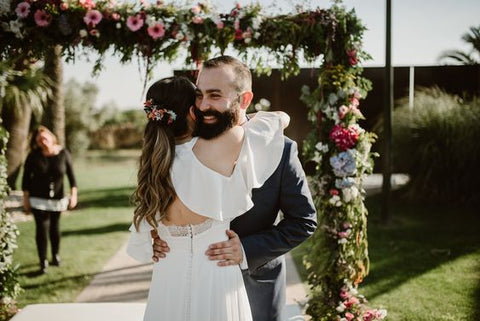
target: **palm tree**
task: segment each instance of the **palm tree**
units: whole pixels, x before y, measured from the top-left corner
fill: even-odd
[[[2,79],[0,101],[0,112],[4,128],[9,132],[9,137],[6,155],[8,164],[7,169],[7,180],[8,184],[11,188],[15,188],[15,183],[27,152],[28,136],[33,112],[41,113],[43,104],[51,92],[50,87],[50,81],[44,76],[43,71],[28,62],[24,63],[25,59],[20,59],[14,64],[11,62],[0,62],[0,75]]]
[[[480,26],[476,27],[470,27],[470,31],[462,36],[462,39],[473,47],[470,52],[466,52],[459,50],[448,50],[441,54],[440,60],[452,60],[455,62],[466,65],[473,65],[480,64]]]

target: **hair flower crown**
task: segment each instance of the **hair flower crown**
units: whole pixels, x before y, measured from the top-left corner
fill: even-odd
[[[153,99],[150,99],[144,102],[144,110],[147,115],[148,118],[154,121],[160,121],[164,120],[165,121],[167,125],[169,125],[175,121],[177,116],[177,115],[174,111],[164,108],[161,106],[153,103]]]

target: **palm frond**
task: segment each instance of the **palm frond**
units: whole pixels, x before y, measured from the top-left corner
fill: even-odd
[[[473,65],[478,64],[478,63],[474,57],[469,53],[464,52],[460,50],[449,50],[442,53],[439,58],[440,61],[449,62],[449,60],[453,60],[452,61],[460,64],[469,65]]]

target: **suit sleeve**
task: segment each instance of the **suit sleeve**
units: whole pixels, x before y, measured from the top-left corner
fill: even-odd
[[[275,226],[270,229],[244,237],[241,239],[244,250],[246,254],[249,270],[252,271],[289,251],[304,241],[313,234],[317,227],[316,210],[312,200],[306,177],[298,157],[298,153],[296,143],[292,142],[286,161],[281,163],[283,164],[280,186],[279,207],[283,214],[283,219]]]

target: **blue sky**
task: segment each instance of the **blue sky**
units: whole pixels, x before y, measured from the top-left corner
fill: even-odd
[[[393,64],[397,66],[413,65],[417,66],[434,65],[439,64],[438,57],[443,50],[454,49],[470,50],[468,46],[461,40],[461,36],[468,31],[470,26],[480,26],[480,0],[392,0],[392,56]],[[98,107],[107,103],[120,109],[141,108],[143,99],[142,95],[143,75],[136,60],[126,65],[121,65],[116,57],[106,57],[104,69],[98,77],[91,77],[92,64],[79,57],[74,64],[64,64],[64,81],[73,78],[81,82],[89,81],[95,83],[100,89],[97,101]],[[385,0],[343,0],[344,5],[348,8],[355,8],[357,15],[368,28],[364,36],[364,49],[374,57],[364,66],[383,66],[385,62]],[[322,7],[329,7],[333,2],[325,0],[262,0],[258,1],[267,13],[285,13],[292,10],[296,4],[300,4],[307,8]],[[154,80],[172,75],[174,69],[181,69],[183,61],[179,61],[171,65],[162,62],[154,68]],[[210,0],[221,12],[228,12],[237,1],[229,0]],[[239,4],[247,4],[253,1],[240,1]],[[179,1],[183,3],[196,3],[196,1]]]

